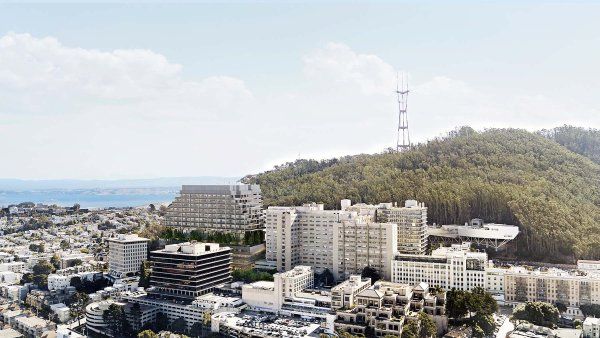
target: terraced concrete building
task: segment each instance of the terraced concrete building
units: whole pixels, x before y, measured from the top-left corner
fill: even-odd
[[[264,253],[264,225],[262,211],[262,199],[260,186],[256,185],[183,185],[180,193],[168,208],[164,220],[164,225],[186,232],[194,231],[202,237],[194,239],[201,241],[224,243],[232,248],[233,268],[252,268],[254,264]]]
[[[256,185],[183,185],[180,193],[169,207],[165,216],[165,225],[186,231],[197,230],[209,232],[218,232],[233,233],[241,235],[248,231],[261,229],[263,225],[262,218],[262,199],[260,187]]]

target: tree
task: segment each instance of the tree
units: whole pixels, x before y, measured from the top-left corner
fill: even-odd
[[[154,204],[149,204],[148,210],[152,213],[156,211],[156,208]]]
[[[157,334],[151,330],[145,330],[138,333],[137,337],[140,338],[157,338],[159,337],[158,334]]]
[[[418,338],[419,336],[419,328],[417,322],[413,320],[410,320],[406,322],[402,330],[401,338]]]
[[[36,252],[41,253],[45,252],[45,246],[43,242],[39,244],[35,244],[33,243],[29,245],[29,250],[33,252]]]
[[[133,319],[134,323],[133,326],[135,330],[139,330],[141,327],[141,308],[139,303],[133,303],[132,308],[131,306],[130,314]]]
[[[127,320],[123,307],[113,303],[103,313],[103,319],[107,326],[107,333],[114,337],[126,337],[131,336],[132,330]]]
[[[187,329],[187,324],[185,318],[181,317],[179,317],[171,323],[171,330],[176,333],[186,333]]]
[[[83,285],[80,277],[78,276],[73,276],[70,281],[70,286],[75,287],[75,288],[77,291],[81,291],[83,289]]]
[[[329,269],[325,269],[322,273],[318,274],[315,274],[315,279],[314,283],[317,287],[322,285],[327,286],[333,286],[335,281],[333,274]]]
[[[42,274],[46,275],[51,274],[55,270],[53,265],[51,264],[46,260],[41,260],[36,264],[34,265],[32,269],[34,275],[38,275]]]
[[[145,261],[141,263],[140,270],[140,275],[139,284],[137,284],[141,287],[148,288],[150,285],[150,263],[149,261]]]
[[[81,317],[85,314],[85,310],[86,306],[90,303],[90,297],[86,294],[81,292],[77,292],[70,298],[69,303],[70,313],[72,318],[77,318],[78,322],[78,326],[82,326],[80,321]]]
[[[60,268],[61,264],[61,260],[59,256],[56,254],[54,254],[51,258],[50,263],[53,265],[54,269],[55,270],[61,269]]]
[[[202,322],[198,321],[199,322],[195,322],[191,327],[190,332],[189,331],[190,336],[195,338],[198,337],[202,337],[203,331],[203,326]]]
[[[554,305],[543,302],[527,302],[518,306],[517,306],[513,312],[513,318],[519,320],[524,320],[540,326],[555,327],[558,322],[560,315],[558,309]]]
[[[47,290],[48,288],[48,275],[46,274],[41,274],[37,275],[33,275],[33,283],[43,290]]]
[[[462,290],[458,290],[453,288],[453,289],[447,292],[447,301],[446,305],[447,313],[450,318],[461,318],[467,315],[468,311],[467,304],[467,297],[466,292]]]
[[[418,313],[419,323],[420,321],[419,336],[421,338],[428,338],[435,337],[437,333],[437,328],[435,323],[426,313],[422,312]]]
[[[380,279],[381,279],[381,277],[378,271],[370,266],[365,266],[367,267],[363,268],[361,275],[362,278],[371,278],[371,283],[374,283]]]
[[[61,241],[60,246],[62,250],[66,250],[70,248],[70,244],[69,240],[66,239]]]
[[[554,304],[561,314],[562,313],[563,313],[567,311],[567,307],[564,303],[558,302],[557,302]]]
[[[33,274],[29,273],[26,273],[21,277],[20,284],[23,285],[27,283],[33,283]]]
[[[473,319],[474,328],[474,332],[478,330],[476,328],[482,329],[480,330],[483,331],[484,335],[487,336],[493,335],[496,325],[493,316],[490,314],[483,314],[477,313]]]
[[[584,316],[589,317],[596,317],[596,318],[600,317],[600,304],[580,304],[580,309],[584,315]]]
[[[160,312],[156,314],[156,322],[155,326],[157,331],[159,332],[167,329],[169,325],[169,320],[167,316],[164,313]]]
[[[80,204],[76,203],[75,203],[72,208],[72,210],[76,212],[80,210]]]

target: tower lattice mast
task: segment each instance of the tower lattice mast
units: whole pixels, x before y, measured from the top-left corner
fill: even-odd
[[[407,109],[407,102],[409,90],[408,87],[408,80],[403,73],[402,77],[398,76],[397,81],[397,86],[396,91],[399,111],[398,116],[397,144],[396,149],[399,152],[407,150],[410,148],[410,135],[408,126]]]

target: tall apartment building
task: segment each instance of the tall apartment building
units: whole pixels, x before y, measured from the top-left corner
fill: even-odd
[[[121,234],[116,237],[106,239],[109,244],[109,253],[108,257],[109,263],[109,274],[116,277],[122,277],[134,275],[139,273],[141,265],[147,258],[148,254],[148,239],[134,235],[127,235]]]
[[[175,298],[192,300],[199,296],[211,292],[216,285],[231,281],[231,249],[214,243],[203,243],[187,242],[187,243],[167,245],[164,249],[150,252],[150,260],[152,264],[152,271],[148,293],[169,298]]]
[[[164,225],[188,231],[197,230],[212,232],[234,233],[243,236],[246,231],[258,230],[262,228],[262,199],[260,187],[256,185],[183,185],[180,193],[171,204],[166,212]]]
[[[427,228],[427,209],[423,203],[419,203],[414,200],[407,200],[404,207],[393,206],[389,203],[380,205],[383,206],[377,210],[376,219],[379,222],[388,222],[397,224],[398,228],[398,252],[409,254],[425,254],[427,249],[427,239],[428,235]]]
[[[295,265],[307,265],[319,269],[329,269],[337,279],[350,274],[360,273],[364,267],[369,265],[378,270],[384,277],[388,277],[391,269],[390,261],[396,251],[397,244],[396,231],[396,225],[391,223],[381,224],[373,222],[367,217],[358,215],[356,211],[334,210],[325,210],[322,204],[311,203],[296,207],[270,207],[265,211],[266,239],[266,260],[276,262],[276,266],[279,271],[291,270]]]
[[[375,223],[363,217],[359,216],[353,219],[334,224],[333,229],[334,234],[333,241],[333,270],[334,276],[345,278],[353,274],[360,274],[365,267],[369,266],[378,271],[383,278],[389,279],[391,275],[391,262],[394,256],[397,252],[397,225],[392,223]]]
[[[382,203],[375,205],[360,203],[351,206],[351,200],[342,200],[342,210],[356,212],[360,215],[367,216],[380,223],[397,223],[398,239],[398,252],[404,254],[426,254],[428,233],[427,220],[427,209],[423,203],[419,203],[414,200],[406,200],[404,207],[399,207],[394,203]]]
[[[486,269],[488,266],[488,258],[486,252],[470,252],[470,243],[464,243],[462,244],[455,244],[450,247],[444,247],[434,250],[431,255],[412,255],[400,254],[396,256],[392,262],[392,281],[400,283],[415,284],[422,282],[448,290],[455,288],[461,290],[471,290],[476,287],[486,288]]]
[[[581,316],[579,306],[585,304],[600,304],[600,274],[594,273],[587,273],[584,271],[572,272],[551,268],[533,270],[522,267],[512,267],[509,269],[505,269],[504,275],[505,291],[505,301],[510,304],[514,304],[529,301],[539,301],[553,303],[562,303],[568,307],[567,314],[575,316]]]

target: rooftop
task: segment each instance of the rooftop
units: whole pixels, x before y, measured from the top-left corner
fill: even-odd
[[[222,247],[217,243],[201,243],[193,241],[189,242],[177,244],[166,245],[164,249],[153,251],[151,253],[164,253],[186,255],[198,255],[211,252],[216,252],[226,250],[230,247]]]
[[[107,241],[124,243],[135,242],[149,241],[149,239],[141,237],[140,237],[136,234],[119,234],[118,236],[110,238],[107,238]]]

